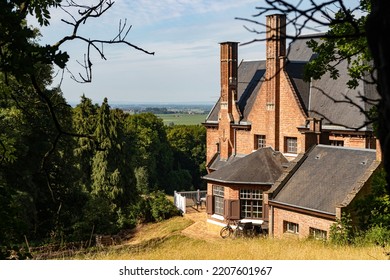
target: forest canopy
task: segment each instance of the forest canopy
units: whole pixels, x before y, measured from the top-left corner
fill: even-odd
[[[90,54],[94,50],[105,60],[106,45],[121,44],[147,55],[155,54],[127,41],[130,28],[125,21],[121,23],[115,37],[101,40],[79,35],[82,25],[105,14],[115,2],[108,0],[100,0],[90,4],[79,4],[75,1],[49,0],[22,1],[16,0],[0,0],[0,248],[0,259],[9,257],[14,244],[18,246],[51,243],[59,243],[76,240],[86,240],[93,234],[111,234],[144,222],[157,221],[180,213],[166,197],[166,193],[171,193],[175,190],[201,188],[200,175],[204,171],[204,154],[205,130],[202,126],[168,128],[153,114],[129,115],[118,109],[111,108],[106,97],[101,104],[95,104],[87,96],[82,96],[79,104],[73,108],[66,101],[59,85],[52,85],[54,66],[65,71],[69,58],[68,52],[59,50],[64,43],[79,40],[85,44],[84,75],[73,75],[78,82],[91,82],[93,69]],[[49,45],[39,45],[39,30],[29,25],[28,19],[34,17],[41,27],[50,26],[52,9],[63,9],[72,20],[63,21],[72,28],[70,34]],[[188,136],[188,128],[198,136],[186,147],[176,145],[179,138]]]

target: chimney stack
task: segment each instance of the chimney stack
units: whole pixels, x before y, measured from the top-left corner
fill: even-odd
[[[279,76],[280,72],[283,68],[286,54],[286,19],[285,15],[276,14],[274,15],[270,15],[266,17],[266,80],[268,85],[267,90],[267,110],[272,111],[276,110],[278,105],[279,91]]]
[[[221,62],[220,60],[221,78],[221,102],[225,103],[231,107],[233,102],[237,101],[237,95],[236,97],[237,87],[237,82],[238,60],[238,42],[224,42],[220,44],[220,56]]]
[[[221,88],[219,122],[220,156],[222,160],[227,160],[232,153],[234,142],[234,132],[230,125],[239,121],[239,114],[236,103],[237,101],[238,53],[238,42],[224,42],[220,44],[220,56]]]
[[[283,143],[280,143],[280,118],[279,120],[280,112],[280,76],[284,66],[286,51],[286,15],[278,14],[266,16],[266,70],[265,74],[266,92],[266,108],[265,108],[269,125],[268,130],[268,135],[270,135],[270,141],[277,152],[283,150]]]
[[[266,17],[266,37],[267,59],[278,59],[286,56],[286,16],[282,14],[273,14],[275,15],[270,15]]]

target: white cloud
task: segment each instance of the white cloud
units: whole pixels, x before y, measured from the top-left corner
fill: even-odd
[[[116,4],[118,9],[116,11],[124,11],[131,22],[135,24],[154,24],[163,21],[180,17],[184,17],[189,15],[211,13],[219,13],[230,9],[243,7],[258,2],[254,0],[243,0],[239,1],[235,0],[161,0],[157,1],[153,0],[141,0],[135,1],[117,0]]]

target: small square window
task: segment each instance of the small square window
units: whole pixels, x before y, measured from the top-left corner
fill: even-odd
[[[255,149],[263,148],[266,147],[266,136],[264,135],[255,135]]]
[[[287,222],[289,221],[284,221],[284,232],[289,233],[298,234],[299,232],[299,225],[297,223]]]
[[[286,137],[285,140],[285,149],[286,153],[298,154],[297,153],[297,138],[295,137]]]

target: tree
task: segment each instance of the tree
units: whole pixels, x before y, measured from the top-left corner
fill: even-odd
[[[108,11],[115,3],[110,0],[100,0],[95,4],[78,4],[74,1],[50,0],[24,1],[13,0],[0,2],[0,35],[0,70],[4,75],[4,82],[8,84],[8,76],[14,76],[16,80],[30,83],[33,89],[29,94],[38,96],[46,104],[47,114],[51,117],[58,135],[53,145],[55,146],[59,138],[64,135],[80,137],[91,137],[91,135],[77,133],[64,129],[57,115],[56,109],[47,95],[45,89],[50,84],[39,84],[40,75],[36,72],[37,67],[44,65],[51,66],[56,65],[61,69],[65,69],[69,58],[68,54],[59,49],[66,43],[77,40],[85,43],[86,47],[84,65],[85,75],[79,74],[79,80],[72,75],[74,79],[80,82],[92,82],[92,69],[91,52],[96,51],[102,59],[106,59],[104,49],[105,45],[123,44],[139,51],[149,54],[153,54],[129,42],[126,38],[130,30],[126,21],[120,22],[118,33],[112,39],[102,40],[91,39],[80,35],[80,31],[86,22],[100,17]],[[70,16],[70,20],[62,19],[64,23],[72,27],[71,33],[50,45],[40,46],[36,40],[38,32],[27,24],[28,15],[34,16],[41,26],[50,26],[50,9],[60,9]],[[20,96],[16,94],[15,98],[19,101]],[[3,142],[2,148],[7,148]]]
[[[84,186],[85,190],[90,192],[92,183],[91,181],[92,167],[92,159],[96,150],[97,143],[96,139],[92,139],[88,137],[81,137],[77,139],[77,145],[75,149],[75,154],[77,157],[78,167],[80,171],[80,183]],[[88,98],[83,95],[79,104],[74,108],[73,113],[73,121],[74,129],[77,134],[86,135],[93,135],[96,129],[97,121],[97,113],[99,106],[95,104],[92,104],[92,100]]]
[[[355,207],[358,214],[360,220],[360,224],[361,228],[365,229],[369,229],[375,227],[383,227],[390,230],[390,197],[386,190],[386,174],[382,168],[373,176],[372,183],[372,192],[361,199],[357,201]]]
[[[346,86],[355,87],[359,81],[363,80],[375,83],[380,96],[379,100],[362,99],[366,102],[375,106],[377,113],[366,112],[378,126],[378,135],[383,155],[383,162],[386,172],[387,190],[390,194],[390,115],[386,112],[390,112],[390,55],[388,51],[390,44],[388,37],[383,35],[389,33],[390,27],[388,20],[390,1],[368,0],[360,0],[357,7],[347,7],[348,2],[341,0],[316,1],[312,0],[308,1],[265,0],[265,4],[257,8],[258,12],[255,17],[270,13],[282,13],[288,15],[286,25],[295,27],[293,34],[286,34],[286,38],[292,40],[298,40],[300,35],[308,30],[317,31],[316,27],[324,27],[329,29],[323,34],[313,35],[309,45],[318,55],[309,65],[306,70],[307,78],[319,79],[324,73],[329,72],[335,80],[338,76],[337,65],[343,61],[348,61],[348,70],[351,78]],[[264,35],[265,31],[247,27],[247,29],[259,35]],[[252,19],[238,18],[254,24],[264,26],[264,24]],[[264,37],[251,42],[264,41]],[[352,102],[347,98],[343,102]],[[359,108],[363,113],[365,108]]]
[[[197,125],[183,125],[179,126],[174,126],[167,128],[167,136],[173,151],[174,159],[174,169],[181,172],[175,174],[184,179],[185,172],[183,173],[184,170],[190,174],[191,178],[191,185],[197,188],[200,188],[204,182],[202,182],[201,177],[207,173],[205,165],[206,143],[206,130],[203,126]],[[181,187],[189,187],[185,185]]]
[[[75,126],[72,125],[71,107],[67,105],[58,86],[51,88],[53,70],[56,65],[64,72],[71,57],[62,49],[65,43],[80,41],[85,44],[85,60],[81,70],[86,74],[72,75],[77,82],[92,82],[92,52],[96,51],[102,59],[106,59],[104,51],[107,45],[122,44],[147,54],[154,54],[130,43],[127,39],[130,28],[126,21],[120,21],[118,30],[114,38],[99,40],[81,35],[84,24],[96,19],[107,13],[115,2],[108,0],[98,0],[91,4],[79,4],[72,0],[36,0],[32,1],[16,0],[0,0],[0,169],[0,200],[9,202],[0,205],[0,213],[7,213],[8,220],[2,218],[1,227],[6,230],[0,237],[7,240],[0,240],[3,245],[9,242],[22,242],[24,233],[35,240],[47,237],[50,232],[59,233],[70,229],[81,217],[79,211],[89,198],[86,191],[91,190],[91,161],[95,148],[102,148],[95,135],[94,119],[97,109],[83,97],[81,108],[75,110]],[[38,40],[40,31],[29,24],[30,17],[35,18],[41,27],[50,25],[51,13],[54,9],[62,9],[69,17],[61,20],[67,25],[72,27],[70,33],[52,44],[41,45]],[[83,160],[80,164],[76,164],[73,154],[74,149],[79,159]],[[122,203],[121,199],[117,197],[116,203]],[[88,114],[88,119],[82,114]]]
[[[76,183],[78,176],[75,166],[75,160],[73,153],[75,141],[71,138],[56,139],[57,133],[50,117],[46,112],[45,103],[35,95],[30,94],[31,84],[18,82],[14,77],[9,75],[7,84],[0,80],[0,138],[5,145],[0,162],[0,182],[2,190],[0,196],[8,202],[0,205],[0,212],[7,213],[4,226],[1,230],[4,234],[2,242],[20,242],[24,239],[24,235],[31,239],[40,240],[48,238],[51,231],[53,236],[60,237],[69,227],[78,207],[82,200],[74,200],[80,193],[80,189]],[[46,90],[45,95],[50,99],[60,118],[61,125],[68,130],[72,130],[72,121],[71,108],[66,104],[61,92],[58,88]],[[42,73],[41,80],[42,84],[51,79],[47,66],[36,69]],[[52,148],[56,141],[56,149]],[[17,93],[20,98],[14,98]]]
[[[111,111],[106,97],[98,111],[96,128],[95,132],[95,136],[99,144],[98,150],[92,159],[92,194],[106,199],[114,204],[117,208],[123,208],[130,204],[136,200],[135,181],[133,170],[129,158],[130,155],[126,152],[126,146],[133,144],[131,143],[126,143],[121,136],[123,132],[120,121],[115,113]]]
[[[148,193],[160,189],[166,189],[168,184],[167,177],[172,168],[172,153],[168,142],[165,128],[162,120],[153,114],[151,113],[140,113],[142,114],[129,115],[126,120],[126,134],[135,135],[135,164],[138,188],[144,193]]]

